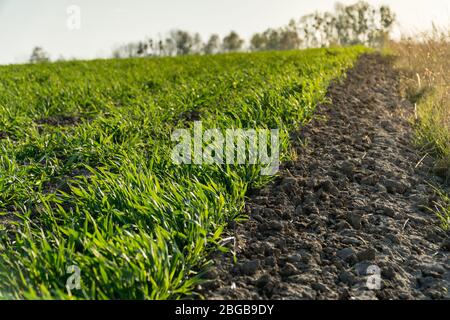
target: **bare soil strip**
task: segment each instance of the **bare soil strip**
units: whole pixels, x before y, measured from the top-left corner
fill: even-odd
[[[284,164],[282,176],[273,183],[250,197],[247,207],[250,219],[230,232],[230,236],[236,236],[235,248],[237,264],[233,263],[232,253],[218,254],[214,257],[215,264],[206,275],[208,281],[199,289],[209,299],[450,299],[450,281],[449,234],[440,229],[438,219],[425,208],[432,206],[435,197],[428,183],[440,183],[439,178],[430,175],[431,162],[421,157],[411,144],[412,131],[408,119],[414,109],[398,95],[398,75],[387,58],[375,54],[362,56],[343,82],[330,85],[328,96],[332,101],[332,106],[319,106],[315,119],[294,136],[298,157],[294,162]],[[380,272],[381,286],[377,289],[377,281],[371,276],[378,268]]]

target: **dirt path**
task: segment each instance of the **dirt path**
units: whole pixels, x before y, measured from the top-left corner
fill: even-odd
[[[411,130],[407,120],[413,107],[401,100],[398,94],[397,74],[387,59],[377,55],[364,55],[348,74],[344,82],[330,86],[328,95],[333,100],[332,107],[320,106],[317,111],[318,116],[293,139],[307,141],[306,145],[297,143],[298,160],[284,165],[282,176],[271,185],[251,196],[246,206],[251,220],[235,228],[237,264],[233,264],[231,254],[219,254],[214,258],[215,266],[207,274],[208,281],[204,284],[202,290],[208,299],[397,299],[450,298],[449,234],[440,229],[436,217],[425,209],[435,199],[426,182],[439,180],[428,174],[429,163],[416,153],[410,142]],[[380,269],[381,289],[370,290],[367,285],[368,273],[375,272]],[[372,289],[377,287],[376,274],[372,279]]]

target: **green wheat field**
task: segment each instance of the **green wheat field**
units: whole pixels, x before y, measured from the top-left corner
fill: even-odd
[[[217,55],[62,62],[25,65],[0,66],[0,298],[24,299],[177,299],[195,296],[195,286],[201,283],[201,275],[208,263],[208,254],[219,249],[223,231],[232,220],[244,218],[242,211],[247,191],[268,183],[273,177],[260,175],[261,165],[175,165],[170,157],[172,148],[171,133],[178,128],[190,128],[195,120],[201,120],[204,128],[276,128],[280,130],[281,162],[291,158],[289,134],[309,120],[317,103],[324,102],[327,87],[331,80],[341,77],[360,55],[369,49],[358,47],[275,52],[221,54]],[[66,289],[69,266],[77,266],[81,273],[81,289]]]

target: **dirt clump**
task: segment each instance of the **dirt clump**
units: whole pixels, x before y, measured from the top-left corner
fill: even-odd
[[[37,119],[35,122],[40,125],[47,124],[45,125],[56,126],[73,126],[79,124],[82,120],[82,118],[78,116],[62,115],[53,115],[55,116],[51,116],[44,118]]]

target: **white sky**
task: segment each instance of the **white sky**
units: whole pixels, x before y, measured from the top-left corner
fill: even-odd
[[[191,31],[198,31],[205,40],[211,33],[218,33],[222,36],[232,30],[236,30],[239,34],[247,39],[255,32],[260,32],[269,27],[277,27],[287,24],[289,20],[315,11],[333,10],[336,0],[0,0],[0,64],[23,62],[27,60],[34,46],[42,46],[55,59],[61,55],[67,58],[73,57],[86,58],[105,57],[109,55],[113,46],[120,43],[142,39],[148,36],[155,36],[159,33],[164,34],[175,27]],[[388,4],[397,14],[399,23],[404,30],[419,30],[429,28],[432,21],[441,26],[450,26],[450,0],[367,0],[373,4]],[[77,30],[69,30],[67,26],[68,15],[66,11],[70,5],[78,5],[81,10],[81,28]],[[342,3],[354,3],[355,0],[343,0]]]

